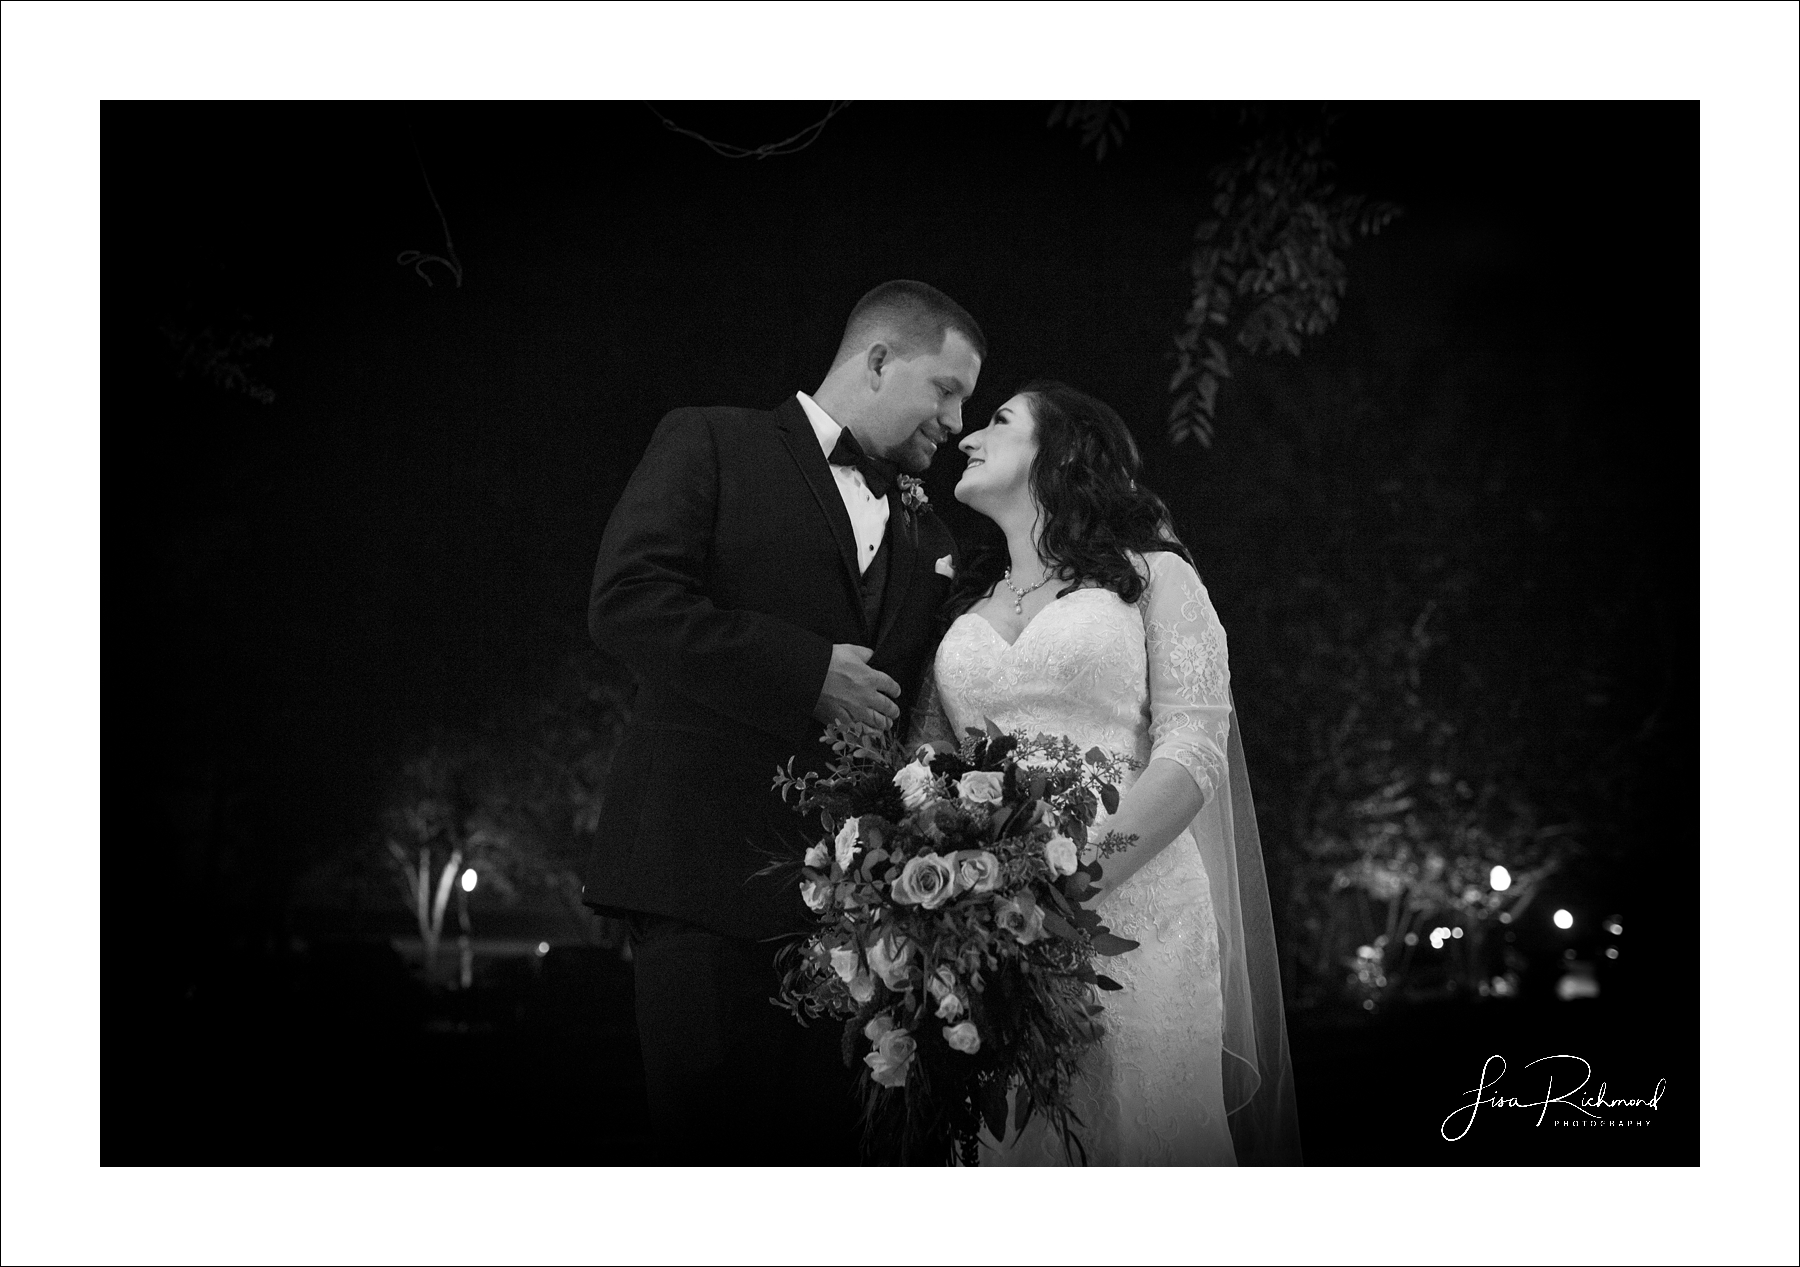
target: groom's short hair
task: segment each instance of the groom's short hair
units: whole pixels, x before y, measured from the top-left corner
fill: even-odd
[[[833,368],[865,350],[876,338],[886,335],[894,352],[903,359],[940,351],[950,330],[958,331],[982,360],[988,355],[984,336],[974,318],[946,294],[921,281],[895,280],[878,285],[860,299],[847,320],[844,335],[833,362]]]

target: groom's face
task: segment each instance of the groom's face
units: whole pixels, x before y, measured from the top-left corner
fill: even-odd
[[[909,359],[889,357],[874,376],[874,389],[860,439],[876,455],[894,461],[902,470],[917,475],[925,473],[939,447],[962,432],[962,404],[974,392],[981,361],[963,335],[953,330],[946,334],[942,348],[936,352],[923,352]]]

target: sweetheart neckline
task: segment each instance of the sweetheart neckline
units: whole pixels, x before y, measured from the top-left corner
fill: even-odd
[[[1106,593],[1118,598],[1111,590],[1101,586],[1088,585],[1077,588],[1069,593],[1055,597],[1035,614],[1020,630],[1018,634],[1010,643],[993,623],[982,613],[971,610],[964,616],[974,616],[1007,650],[1014,649],[1029,631],[1038,624],[1046,613],[1059,603],[1078,594],[1089,592]]]

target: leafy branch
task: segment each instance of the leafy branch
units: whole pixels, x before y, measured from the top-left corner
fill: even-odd
[[[276,393],[257,377],[254,359],[273,344],[275,336],[248,329],[248,317],[204,323],[192,313],[166,321],[159,327],[175,357],[175,372],[178,376],[198,378],[229,394],[240,393],[264,405],[273,404]]]
[[[1081,129],[1080,144],[1082,148],[1093,147],[1097,162],[1104,159],[1109,146],[1116,149],[1122,145],[1130,125],[1129,114],[1119,103],[1108,101],[1089,101],[1085,102],[1058,102],[1045,122],[1048,127],[1062,126]]]
[[[1168,388],[1174,398],[1168,418],[1169,437],[1177,445],[1190,437],[1209,448],[1214,430],[1220,384],[1232,376],[1230,342],[1254,356],[1279,351],[1298,356],[1303,338],[1321,335],[1336,321],[1348,279],[1343,254],[1355,240],[1378,232],[1401,213],[1396,205],[1337,191],[1320,131],[1296,137],[1278,133],[1264,134],[1238,157],[1213,171],[1212,215],[1198,225],[1188,263],[1192,296],[1174,345],[1176,367]]]

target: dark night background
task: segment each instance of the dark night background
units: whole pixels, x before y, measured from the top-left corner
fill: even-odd
[[[403,763],[432,743],[517,734],[517,717],[578,683],[611,682],[583,627],[589,572],[608,513],[660,416],[678,404],[770,404],[820,381],[855,298],[893,276],[932,281],[978,316],[992,349],[965,417],[976,426],[1026,378],[1061,376],[1109,401],[1132,425],[1230,633],[1235,688],[1284,939],[1301,945],[1328,886],[1297,844],[1353,797],[1327,739],[1343,718],[1406,729],[1379,672],[1412,673],[1407,706],[1453,722],[1448,761],[1572,851],[1515,928],[1519,994],[1501,1000],[1421,990],[1362,1009],[1328,977],[1294,965],[1290,1026],[1309,1162],[1694,1164],[1698,1158],[1697,558],[1698,112],[1696,105],[1346,105],[1328,136],[1341,188],[1400,203],[1403,217],[1352,248],[1342,318],[1298,357],[1239,358],[1210,450],[1166,441],[1170,342],[1187,302],[1185,259],[1208,199],[1208,170],[1283,115],[1198,103],[1131,104],[1127,137],[1099,158],[1041,104],[853,104],[798,154],[735,162],[665,128],[645,105],[108,105],[102,110],[104,533],[103,1162],[628,1162],[642,1145],[626,965],[607,930],[552,903],[471,904],[484,955],[473,991],[423,984],[391,943],[410,929],[396,881],[380,875],[380,815]],[[1616,1096],[1669,1079],[1654,1127],[1576,1133],[1495,1121],[1454,1146],[1436,1133],[1493,1051],[1515,1063],[1565,1050],[1589,1056]],[[790,136],[823,112],[798,104],[659,106],[687,127],[746,146]],[[423,162],[465,275],[396,265],[400,251],[446,253]],[[971,528],[950,496],[962,459],[944,453],[927,486],[959,534]],[[1598,962],[1598,998],[1558,999],[1561,961]],[[1432,632],[1409,661],[1381,639],[1421,627]],[[1617,913],[1626,931],[1604,960],[1600,922]],[[1561,940],[1544,917],[1559,904],[1578,920]]]

